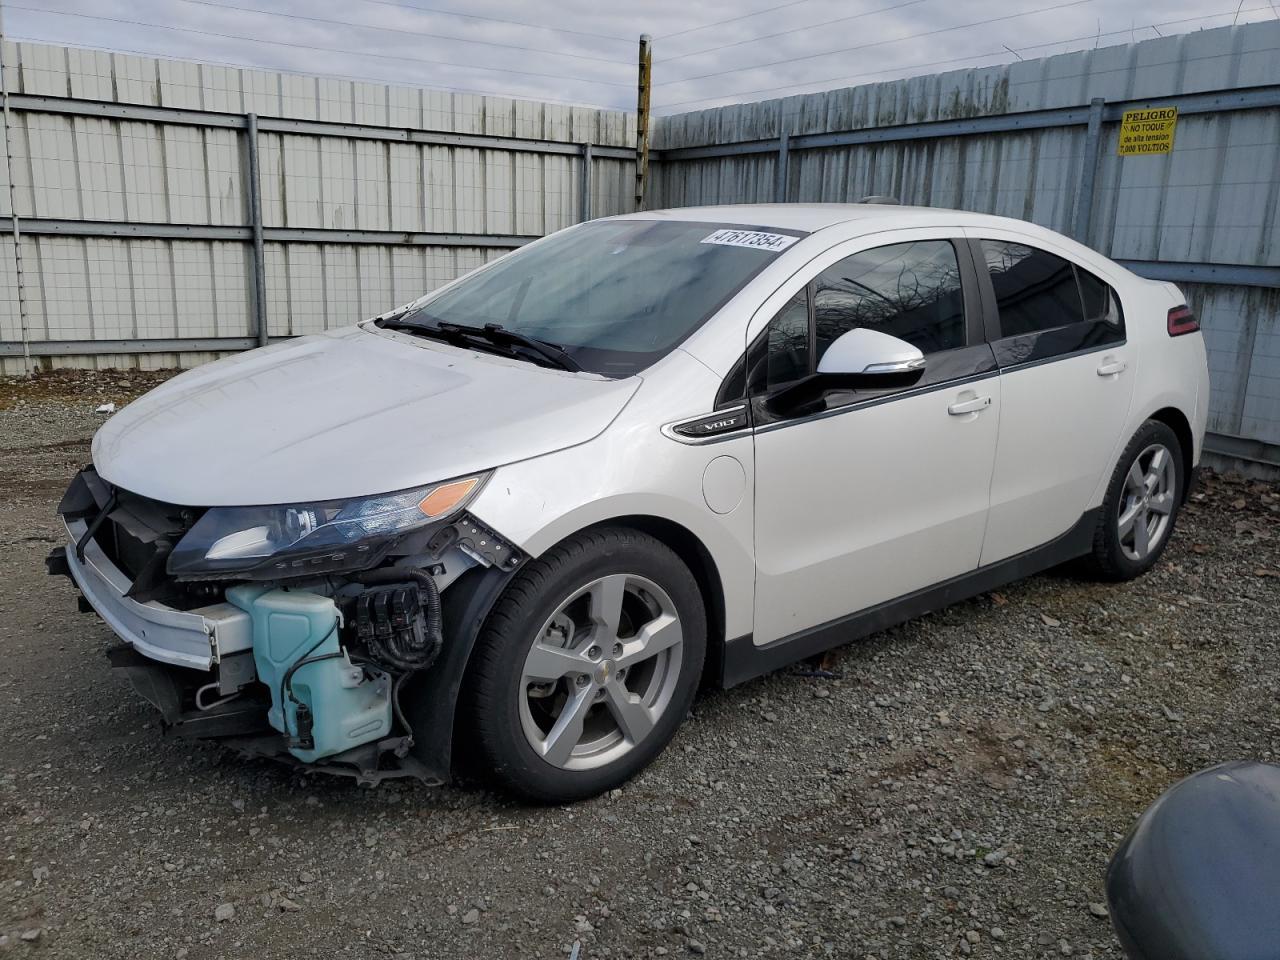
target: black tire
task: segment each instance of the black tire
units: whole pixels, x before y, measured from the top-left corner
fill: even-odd
[[[1099,579],[1117,582],[1133,579],[1147,572],[1159,559],[1171,539],[1183,499],[1187,481],[1182,446],[1175,432],[1163,422],[1148,420],[1139,429],[1124,449],[1111,476],[1094,533],[1092,551],[1085,559],[1086,571]],[[1169,450],[1173,478],[1172,503],[1167,525],[1149,551],[1139,559],[1130,556],[1124,547],[1119,527],[1121,512],[1126,503],[1126,490],[1130,470],[1146,450],[1157,444]]]
[[[587,798],[621,785],[650,763],[665,748],[688,713],[698,687],[706,649],[706,617],[701,595],[689,567],[668,547],[649,535],[622,526],[588,530],[572,536],[522,568],[508,585],[482,628],[463,693],[485,772],[503,788],[524,799],[541,803],[565,803]],[[646,578],[666,592],[681,622],[682,651],[673,693],[648,734],[617,759],[590,770],[569,770],[552,764],[532,747],[522,727],[520,705],[527,692],[522,683],[525,661],[539,631],[567,597],[595,580],[615,574]]]

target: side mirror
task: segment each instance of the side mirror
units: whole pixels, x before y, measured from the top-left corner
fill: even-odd
[[[829,347],[818,364],[817,371],[818,376],[846,379],[857,378],[854,387],[869,388],[908,386],[918,381],[925,370],[925,360],[921,351],[905,341],[881,332],[865,328],[856,328],[841,335]]]
[[[896,337],[866,328],[856,328],[841,335],[828,348],[819,362],[816,373],[780,391],[769,398],[769,406],[780,413],[793,414],[804,410],[828,392],[836,390],[885,390],[902,389],[916,384],[925,373],[925,358],[919,349]]]

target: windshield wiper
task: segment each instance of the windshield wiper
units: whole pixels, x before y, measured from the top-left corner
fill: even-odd
[[[435,336],[457,346],[487,349],[515,359],[531,359],[517,351],[522,350],[547,365],[570,372],[580,372],[583,368],[574,359],[557,345],[509,330],[496,323],[490,323],[480,327],[439,320],[432,322],[422,322],[405,318],[392,318],[379,324],[385,328],[409,330],[427,336]]]
[[[461,347],[486,349],[510,357],[510,352],[487,342],[476,343],[476,339],[454,325],[439,321],[427,322],[399,317],[393,317],[386,320],[377,320],[376,325],[384,329],[408,331],[425,337],[438,339],[450,344]]]
[[[490,323],[481,328],[468,327],[462,328],[468,333],[473,333],[497,344],[506,344],[528,350],[561,369],[571,372],[579,372],[584,368],[560,347],[552,343],[507,329],[499,324]]]

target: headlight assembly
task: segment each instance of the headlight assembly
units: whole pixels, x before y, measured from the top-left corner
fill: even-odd
[[[265,579],[360,568],[376,560],[376,553],[400,535],[442,520],[460,511],[477,493],[486,477],[479,475],[393,493],[344,500],[271,506],[209,508],[181,539],[168,558],[168,573],[178,577],[239,577]]]

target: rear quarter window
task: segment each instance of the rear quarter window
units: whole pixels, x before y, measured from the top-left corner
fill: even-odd
[[[1085,269],[1077,266],[1076,271],[1079,284],[1085,322],[1102,322],[1119,329],[1123,329],[1123,315],[1118,296],[1110,285]]]
[[[1027,245],[1003,241],[983,240],[982,246],[997,302],[1001,337],[1019,336],[1084,322],[1085,315],[1073,265],[1063,258]]]

